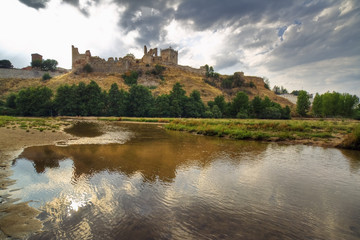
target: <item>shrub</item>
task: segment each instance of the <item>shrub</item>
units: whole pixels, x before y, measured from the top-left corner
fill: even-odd
[[[136,85],[137,84],[137,80],[139,75],[137,71],[131,71],[129,72],[128,72],[122,75],[123,78],[125,83],[126,84],[130,86],[132,85]]]
[[[44,81],[48,80],[52,78],[49,73],[45,73],[42,77],[43,82]]]
[[[0,60],[0,68],[13,68],[13,67],[12,63],[8,60]]]

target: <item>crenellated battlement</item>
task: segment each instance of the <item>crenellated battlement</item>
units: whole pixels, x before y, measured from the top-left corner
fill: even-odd
[[[197,74],[204,75],[206,71],[204,67],[198,69],[186,66],[178,65],[178,51],[176,51],[170,47],[166,49],[160,49],[160,57],[158,54],[158,48],[148,49],[147,50],[147,46],[144,46],[144,56],[140,59],[136,59],[133,54],[129,54],[123,57],[111,57],[106,60],[101,58],[97,56],[92,56],[90,50],[88,50],[84,53],[80,55],[78,48],[72,46],[72,71],[76,73],[82,72],[85,65],[89,64],[94,72],[107,73],[118,73],[122,74],[130,70],[136,70],[143,69],[155,64],[177,67],[185,71],[190,72]]]

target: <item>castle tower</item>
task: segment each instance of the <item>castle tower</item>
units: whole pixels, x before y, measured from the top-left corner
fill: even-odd
[[[32,60],[32,62],[37,61],[41,61],[42,63],[43,58],[41,57],[43,56],[37,53],[33,53],[35,54],[31,54]]]
[[[170,47],[167,49],[161,50],[161,57],[163,62],[169,63],[173,64],[178,65],[178,51],[176,51]]]

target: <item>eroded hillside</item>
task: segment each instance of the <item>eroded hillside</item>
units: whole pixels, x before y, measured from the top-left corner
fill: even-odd
[[[264,83],[262,78],[249,76],[243,76],[244,81],[242,86],[228,89],[221,87],[220,80],[209,78],[197,73],[191,72],[189,68],[183,68],[176,66],[166,66],[165,71],[158,75],[152,73],[152,67],[145,67],[139,71],[138,83],[149,87],[154,95],[168,94],[176,82],[180,82],[184,87],[188,95],[194,90],[200,91],[203,101],[207,102],[214,99],[217,95],[224,95],[228,101],[234,97],[238,91],[243,91],[248,94],[250,99],[259,96],[263,98],[267,96],[272,100],[284,106],[286,105],[293,106],[291,102],[286,99],[279,96],[264,87]],[[118,84],[119,88],[129,89],[129,86],[125,84],[121,74],[89,73],[75,74],[71,72],[51,78],[50,80],[44,81],[40,78],[32,79],[8,78],[0,78],[0,97],[3,101],[11,92],[17,92],[23,88],[39,86],[47,86],[55,92],[58,87],[65,84],[77,84],[80,82],[88,83],[93,80],[104,90],[109,90],[111,85],[114,83]],[[224,75],[219,78],[221,79],[228,77]]]

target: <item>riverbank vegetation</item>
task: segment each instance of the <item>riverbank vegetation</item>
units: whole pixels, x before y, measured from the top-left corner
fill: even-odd
[[[241,120],[237,119],[208,119],[204,120],[194,119],[175,119],[165,126],[169,130],[183,131],[210,136],[226,137],[236,139],[260,140],[290,142],[310,144],[327,146],[360,149],[360,126],[356,121],[350,120],[332,120],[328,121],[324,120],[268,120],[246,119]],[[348,141],[342,142],[346,137]]]
[[[188,95],[180,83],[175,83],[170,94],[164,94],[157,96],[153,96],[149,88],[134,83],[128,92],[119,88],[117,84],[112,85],[109,91],[105,91],[100,88],[94,80],[87,84],[81,82],[77,85],[63,85],[58,88],[55,95],[52,90],[46,87],[32,87],[23,89],[8,96],[4,107],[0,110],[0,114],[24,116],[112,116],[139,117],[165,117],[188,118],[255,118],[286,119],[290,119],[290,108],[287,106],[283,108],[279,104],[272,101],[267,97],[263,99],[257,96],[250,101],[248,95],[240,91],[231,102],[226,102],[224,96],[220,95],[206,104],[202,101],[201,96],[199,91],[195,90]]]
[[[31,130],[40,131],[40,132],[47,131],[53,131],[51,132],[59,131],[62,127],[70,125],[70,124],[60,120],[61,119],[53,118],[36,118],[22,117],[4,116],[0,116],[0,127],[4,127],[8,129],[22,129],[28,132]]]

